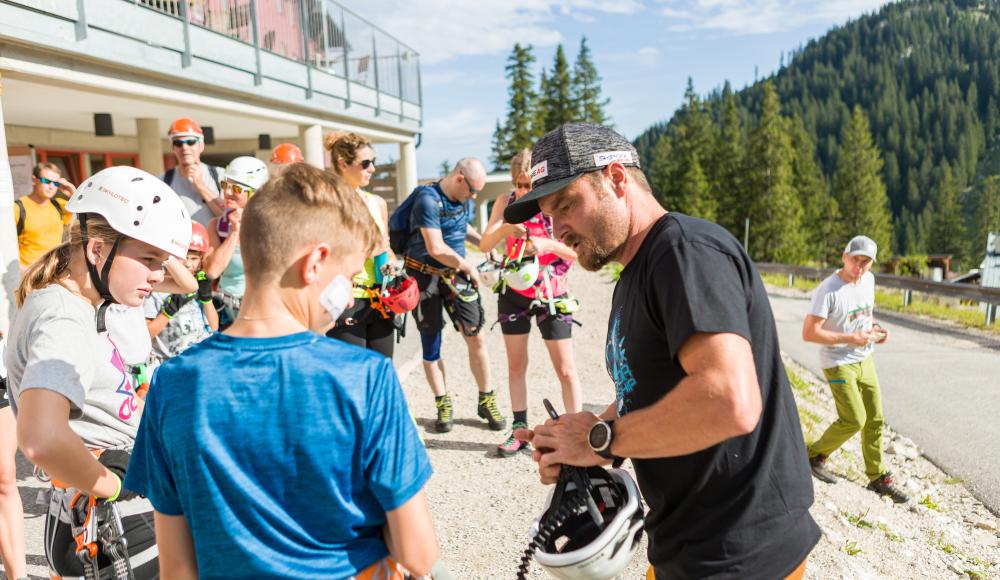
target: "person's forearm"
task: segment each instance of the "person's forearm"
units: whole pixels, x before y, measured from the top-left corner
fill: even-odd
[[[19,421],[18,426],[18,437],[21,449],[30,462],[42,469],[51,477],[73,487],[98,497],[110,497],[118,491],[118,482],[113,474],[96,460],[87,449],[80,438],[67,424],[54,426],[50,425],[43,426],[33,421]]]
[[[197,280],[178,259],[171,257],[167,262],[164,268],[166,272],[167,276],[164,277],[164,281],[154,286],[154,290],[160,292],[186,294],[197,291],[198,287]]]
[[[482,237],[480,233],[470,226],[467,226],[466,241],[477,246],[481,243]]]
[[[430,256],[445,266],[454,269],[459,269],[465,260],[455,251],[446,245],[444,246],[433,250],[427,249]]]
[[[729,389],[717,381],[705,380],[695,374],[684,379],[668,394],[651,406],[631,412],[617,420],[614,426],[614,438],[612,442],[612,453],[621,457],[638,458],[656,458],[688,455],[705,449],[733,437],[746,434],[747,430],[737,421],[738,414],[734,408],[738,401],[734,401]]]
[[[213,250],[204,260],[203,270],[208,278],[213,279],[218,279],[227,267],[233,256],[235,248],[238,243],[238,235],[230,235],[222,241],[220,245]]]
[[[208,324],[212,331],[217,331],[219,328],[219,322],[218,313],[213,303],[209,302],[201,305]]]
[[[151,338],[157,337],[165,328],[169,323],[169,319],[160,311],[154,319],[147,319],[147,328]]]
[[[836,332],[819,328],[804,332],[803,337],[805,341],[823,345],[830,345],[849,344],[852,335],[849,334]]]
[[[502,223],[498,223],[494,226],[488,227],[481,237],[478,245],[481,252],[486,253],[494,249],[504,238]]]

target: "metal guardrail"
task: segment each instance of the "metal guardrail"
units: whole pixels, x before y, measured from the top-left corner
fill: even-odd
[[[904,290],[904,306],[908,306],[912,301],[912,292],[919,292],[938,296],[977,301],[986,303],[986,325],[995,324],[1000,306],[1000,288],[986,288],[978,286],[931,281],[917,278],[875,273],[876,282],[881,286]],[[837,270],[833,268],[819,268],[767,263],[759,263],[756,268],[763,273],[789,275],[789,286],[794,282],[795,276],[812,279],[822,280]]]
[[[269,52],[324,71],[374,90],[379,98],[383,94],[422,106],[419,64],[419,53],[365,19],[332,0],[124,0],[131,4],[144,7],[184,21],[186,25],[202,27]]]

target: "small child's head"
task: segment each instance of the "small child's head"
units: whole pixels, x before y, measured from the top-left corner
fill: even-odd
[[[381,236],[364,202],[341,177],[303,163],[296,163],[288,167],[250,199],[242,218],[240,247],[244,265],[248,295],[268,289],[277,290],[289,306],[307,315],[310,329],[321,331],[333,323],[330,302],[330,287],[350,285],[347,281],[362,269],[365,258],[372,253]]]
[[[201,270],[203,257],[209,250],[211,246],[206,228],[198,222],[192,220],[192,234],[185,264],[188,270],[193,274]]]

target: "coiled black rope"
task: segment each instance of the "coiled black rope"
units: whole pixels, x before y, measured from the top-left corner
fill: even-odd
[[[587,496],[585,490],[579,490],[570,501],[561,505],[557,511],[540,522],[539,530],[529,543],[523,554],[518,571],[517,580],[526,580],[531,561],[537,549],[549,541],[551,534],[561,527],[568,518],[587,510]]]

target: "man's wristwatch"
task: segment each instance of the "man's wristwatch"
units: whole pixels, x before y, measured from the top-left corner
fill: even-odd
[[[624,459],[615,455],[611,451],[611,446],[613,438],[613,428],[614,420],[608,420],[606,421],[600,421],[593,425],[588,436],[588,441],[591,448],[597,455],[605,459],[612,460],[614,468],[620,466]]]

